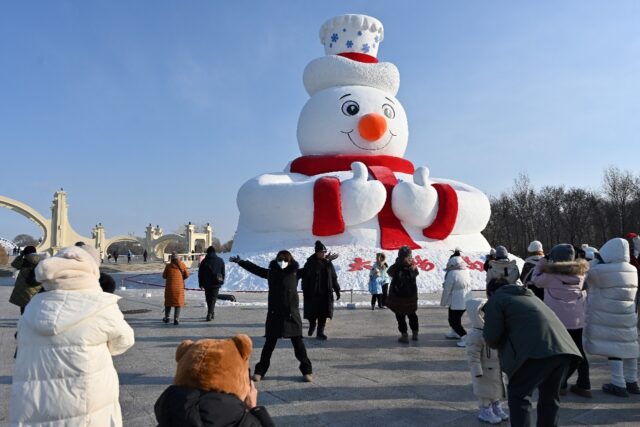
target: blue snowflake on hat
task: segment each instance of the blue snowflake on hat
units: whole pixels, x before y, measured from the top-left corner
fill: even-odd
[[[348,49],[352,48],[354,44],[352,40],[348,40],[345,44]]]
[[[363,44],[361,49],[363,53],[369,53],[370,49],[370,48],[369,44],[365,44],[367,43]]]
[[[333,33],[331,37],[332,42],[334,43],[338,41],[339,39],[339,37],[337,33]]]

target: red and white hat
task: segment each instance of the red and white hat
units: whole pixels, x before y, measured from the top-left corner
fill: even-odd
[[[382,23],[375,18],[364,15],[348,14],[335,17],[325,22],[320,29],[320,41],[324,45],[326,56],[311,61],[305,69],[303,77],[304,86],[310,96],[319,91],[330,87],[351,85],[370,86],[381,90],[393,96],[397,94],[399,87],[399,72],[394,64],[379,62],[376,56],[384,35]]]

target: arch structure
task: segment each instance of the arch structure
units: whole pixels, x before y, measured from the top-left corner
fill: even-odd
[[[51,209],[51,219],[46,218],[33,208],[19,201],[0,195],[0,208],[6,208],[26,217],[40,227],[43,231],[43,239],[36,249],[40,252],[46,251],[53,253],[64,247],[72,245],[80,241],[93,246],[100,252],[101,258],[105,256],[108,248],[111,244],[122,241],[130,241],[139,242],[136,237],[123,235],[107,238],[104,227],[100,222],[92,229],[90,237],[84,236],[75,231],[68,220],[68,210],[67,193],[62,190],[55,192]],[[206,248],[213,243],[213,230],[210,224],[206,224],[202,232],[197,232],[195,225],[190,222],[185,226],[184,233],[163,235],[162,229],[158,226],[154,227],[150,224],[146,228],[146,235],[142,245],[153,260],[163,260],[165,247],[172,241],[179,241],[185,244],[189,253],[194,252],[197,241],[203,241]]]
[[[11,210],[25,217],[37,225],[43,232],[42,242],[37,247],[38,251],[45,251],[49,249],[51,245],[52,231],[52,221],[46,218],[33,208],[19,201],[0,195],[0,207]]]
[[[211,245],[213,241],[213,230],[210,224],[206,224],[202,232],[196,232],[196,226],[190,222],[185,226],[185,230],[183,234],[168,234],[164,235],[162,230],[159,226],[153,227],[150,223],[146,228],[146,232],[144,246],[153,259],[158,260],[163,260],[166,247],[170,242],[175,241],[183,243],[187,248],[188,253],[195,251],[196,243],[203,240],[205,248]]]

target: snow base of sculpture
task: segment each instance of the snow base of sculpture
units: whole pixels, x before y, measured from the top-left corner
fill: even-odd
[[[443,241],[424,241],[425,237],[420,238],[420,230],[416,229],[412,234],[416,241],[423,248],[413,250],[413,255],[419,269],[418,288],[420,293],[441,292],[444,276],[444,269],[449,258],[455,248],[459,247],[471,273],[473,289],[485,289],[485,274],[482,267],[490,246],[482,234],[451,236]],[[377,252],[385,252],[389,265],[395,261],[397,251],[376,249],[377,230],[362,228],[354,229],[337,236],[325,237],[320,239],[330,251],[340,255],[334,262],[340,285],[343,289],[367,290],[369,270]],[[289,250],[302,267],[306,259],[313,254],[313,244],[316,239],[308,236],[295,236],[295,233],[263,233],[247,232],[245,236],[239,228],[231,253],[221,255],[227,262],[229,255],[239,255],[265,268],[274,259],[278,251],[284,249]],[[266,280],[258,278],[234,264],[228,263],[225,283],[222,289],[229,291],[246,291],[267,290]],[[371,241],[371,245],[363,246],[361,242]],[[188,280],[194,280],[197,287],[197,276]]]

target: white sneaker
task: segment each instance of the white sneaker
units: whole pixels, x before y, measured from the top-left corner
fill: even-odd
[[[492,403],[491,408],[493,412],[496,416],[500,418],[504,421],[506,421],[509,419],[509,415],[503,411],[500,400]]]
[[[502,421],[502,419],[496,415],[494,413],[492,410],[492,406],[488,406],[486,407],[480,407],[480,411],[478,415],[478,419],[482,422],[485,422],[491,424],[500,424]]]
[[[460,337],[456,332],[451,329],[445,334],[445,338],[450,339],[460,339]]]
[[[459,340],[456,344],[457,347],[465,348],[466,346],[466,344],[464,338],[463,338]]]

